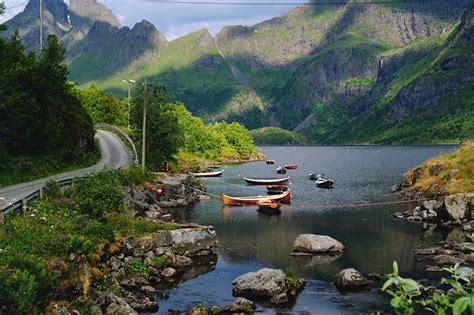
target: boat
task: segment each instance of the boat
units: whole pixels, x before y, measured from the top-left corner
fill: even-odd
[[[260,179],[244,178],[245,181],[250,184],[257,185],[272,185],[285,183],[289,181],[290,177],[286,177],[284,178],[280,178],[264,179]]]
[[[281,206],[281,204],[280,202],[268,199],[264,199],[257,201],[257,205],[259,208],[259,210],[270,210],[272,211],[279,210]]]
[[[317,187],[321,188],[325,188],[328,189],[333,188],[334,182],[334,181],[330,179],[321,178],[315,181]]]
[[[297,165],[295,164],[291,164],[293,165],[287,165],[283,166],[287,169],[289,169],[293,170],[297,169]]]
[[[276,171],[278,174],[286,174],[286,169],[283,167],[281,166],[277,168]]]
[[[193,173],[189,173],[197,177],[216,177],[221,176],[224,172],[224,170],[219,170],[221,171],[207,172],[203,172]]]
[[[290,203],[291,199],[291,192],[292,191],[288,190],[283,193],[278,195],[268,196],[261,196],[239,197],[234,197],[228,196],[222,193],[221,196],[222,200],[225,205],[256,205],[258,201],[265,200],[277,201],[283,203]]]
[[[272,165],[276,163],[275,162],[274,160],[266,160],[266,164],[268,165]]]
[[[269,195],[273,195],[280,194],[288,190],[289,188],[288,186],[284,185],[268,185],[267,188],[267,192]]]
[[[310,180],[314,180],[315,181],[319,179],[324,178],[324,174],[320,173],[317,173],[313,174],[309,174],[309,178]]]

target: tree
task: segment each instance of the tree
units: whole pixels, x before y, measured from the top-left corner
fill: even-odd
[[[10,156],[40,155],[54,152],[58,154],[63,153],[74,158],[71,154],[78,149],[94,149],[92,119],[82,107],[79,100],[73,92],[73,87],[67,80],[68,69],[64,62],[64,50],[56,36],[48,36],[47,44],[40,57],[36,56],[33,52],[25,54],[19,37],[16,32],[9,40],[0,39],[0,96],[0,142]]]
[[[172,160],[173,156],[184,143],[183,132],[179,126],[178,119],[175,107],[178,106],[173,95],[167,91],[166,87],[150,84],[148,85],[148,96],[146,140],[146,160],[147,164],[150,169],[155,169],[159,168],[164,160]],[[142,86],[138,85],[133,97],[132,104],[131,120],[135,138],[137,142],[141,142],[144,95]]]
[[[82,104],[92,118],[95,125],[100,123],[121,126],[127,126],[128,106],[126,103],[122,102],[112,95],[113,94],[106,93],[99,89],[95,84],[91,84],[87,89],[79,92],[79,96]]]
[[[2,3],[0,3],[0,16],[2,16],[4,14],[5,10],[5,5],[2,1]],[[0,31],[3,31],[7,29],[5,25],[4,24],[0,24]]]

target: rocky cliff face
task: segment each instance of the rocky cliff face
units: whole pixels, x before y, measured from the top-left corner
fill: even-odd
[[[144,21],[131,28],[120,28],[118,21],[110,12],[94,0],[71,0],[69,11],[61,5],[61,0],[46,0],[52,16],[57,16],[54,32],[63,37],[67,45],[72,80],[85,85],[93,80],[109,91],[124,93],[126,88],[115,76],[137,79],[150,78],[155,82],[167,85],[192,112],[210,120],[222,119],[241,122],[252,128],[270,125],[305,133],[310,140],[320,143],[448,141],[467,137],[473,130],[474,122],[466,115],[472,107],[472,38],[469,13],[465,14],[458,29],[454,29],[471,0],[454,0],[449,2],[357,5],[324,5],[299,7],[279,17],[251,26],[227,26],[214,38],[204,29],[169,42],[151,23]],[[24,12],[9,22],[23,27],[26,41],[34,37],[34,5],[30,4]],[[427,125],[429,120],[435,120],[437,127]]]

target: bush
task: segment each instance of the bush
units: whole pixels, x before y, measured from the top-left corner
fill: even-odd
[[[45,185],[43,189],[44,198],[47,200],[52,200],[61,197],[61,188],[58,182],[52,180],[48,180]]]
[[[144,173],[142,169],[137,167],[130,167],[132,168],[125,169],[118,172],[119,181],[122,186],[132,186],[141,184],[145,181],[150,181],[151,177],[151,174],[147,172]]]
[[[162,257],[155,257],[151,259],[150,266],[155,268],[163,266],[166,262],[166,261],[165,257],[161,256]]]
[[[34,275],[30,274],[30,272],[26,270],[2,270],[0,273],[0,313],[9,314],[26,314],[33,313],[34,307],[37,300],[36,292],[39,287]]]
[[[101,218],[108,212],[121,210],[123,206],[123,194],[121,190],[120,183],[117,176],[110,171],[103,171],[77,180],[75,187],[75,196],[74,198],[82,213],[90,215],[95,218]]]
[[[132,260],[128,268],[128,271],[132,273],[145,273],[148,271],[148,267],[145,265],[143,261],[137,259],[133,259],[135,260]]]
[[[473,306],[474,294],[473,288],[471,285],[471,279],[460,275],[458,263],[454,267],[442,269],[450,274],[450,278],[441,278],[441,284],[449,285],[450,289],[446,292],[422,293],[424,287],[414,280],[407,278],[399,277],[398,266],[395,261],[393,264],[393,272],[388,275],[388,279],[381,289],[392,297],[390,303],[396,314],[412,314],[422,311],[430,311],[436,314],[444,314],[451,310],[454,315],[462,314],[467,309],[472,310]]]

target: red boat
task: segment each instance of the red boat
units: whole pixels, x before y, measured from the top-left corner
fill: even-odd
[[[293,170],[297,169],[297,165],[295,164],[291,165],[285,165],[286,170],[287,169],[291,169]]]

